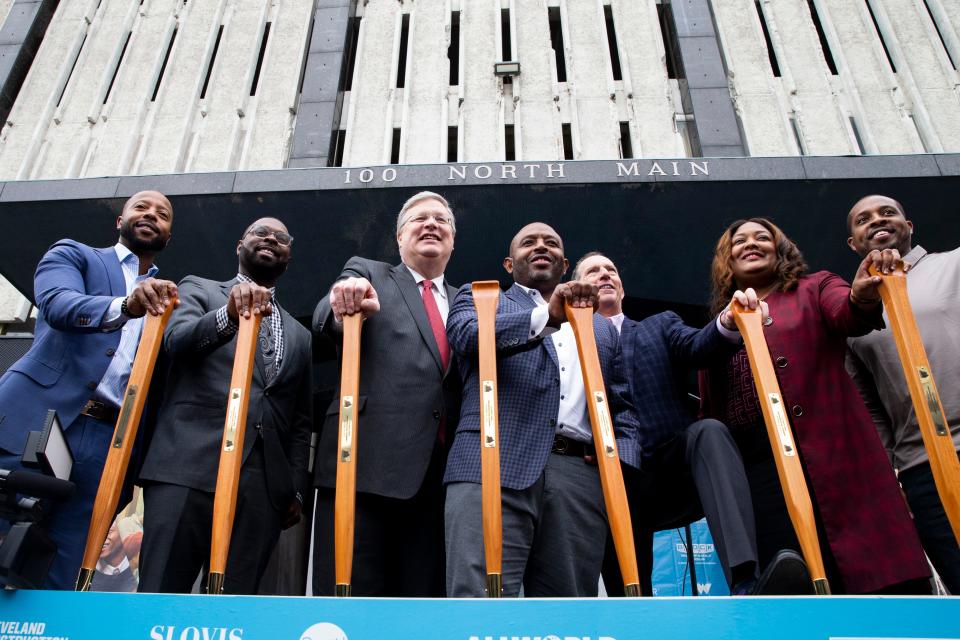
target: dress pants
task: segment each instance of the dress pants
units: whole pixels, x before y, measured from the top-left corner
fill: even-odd
[[[521,490],[501,489],[503,545],[502,565],[503,596],[518,597],[522,584],[525,597],[596,597],[603,555],[606,516],[598,468],[581,457],[550,453],[543,474],[530,487]],[[486,574],[482,519],[482,489],[479,483],[457,482],[448,484],[445,513],[447,560],[447,596],[452,597],[481,597],[485,595]]]
[[[960,595],[960,548],[945,512],[937,490],[929,462],[925,462],[900,473],[899,478],[914,517],[914,521],[924,549],[947,589],[954,595]]]
[[[76,485],[76,492],[69,500],[59,503],[53,502],[47,518],[40,524],[57,547],[57,552],[42,588],[54,590],[71,590],[75,588],[89,528],[93,505],[99,485],[108,449],[115,425],[96,420],[88,416],[80,415],[66,429],[65,434],[74,459],[70,480]],[[0,448],[0,468],[9,470],[22,469],[19,457]],[[0,535],[5,534],[8,527],[7,522],[0,522]],[[35,469],[23,469],[32,472],[40,472]]]
[[[149,483],[143,488],[144,508],[143,536],[140,560],[140,580],[138,591],[152,593],[189,593],[201,571],[206,577],[210,555],[214,494],[179,485],[163,483]],[[258,586],[279,536],[282,523],[286,513],[273,507],[267,492],[262,446],[259,438],[241,469],[236,511],[224,579],[224,594],[257,594]]]
[[[639,472],[624,466],[624,475],[631,511],[642,594],[651,595],[652,548],[654,531],[682,526],[706,516],[719,558],[729,585],[733,586],[734,580],[755,576],[758,556],[753,512],[748,481],[735,443],[725,425],[717,420],[708,419],[694,422],[643,460],[643,470]],[[623,584],[612,542],[609,537],[603,572],[605,588],[610,596],[623,596]],[[739,567],[737,577],[732,570]]]
[[[443,496],[442,477],[445,455],[442,445],[436,443],[421,489],[410,499],[398,499],[360,492],[356,493],[354,553],[351,580],[352,595],[359,597],[444,597]],[[314,535],[313,568],[313,594],[319,596],[333,596],[335,584],[334,525],[335,489],[318,488]]]

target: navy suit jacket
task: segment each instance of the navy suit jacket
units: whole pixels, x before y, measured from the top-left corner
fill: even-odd
[[[23,454],[28,431],[41,429],[48,409],[55,409],[64,429],[72,423],[103,377],[121,338],[121,331],[102,332],[99,326],[113,299],[127,295],[124,275],[114,248],[93,248],[71,240],[61,240],[52,246],[39,263],[35,276],[35,296],[38,314],[33,345],[27,353],[9,368],[0,380],[0,448],[16,455]]]
[[[701,329],[690,328],[674,312],[662,312],[638,322],[625,317],[621,328],[620,341],[625,372],[630,388],[630,397],[640,424],[637,441],[641,459],[648,458],[656,447],[668,441],[676,432],[695,421],[694,412],[686,408],[684,388],[684,377],[691,368],[701,369],[726,360],[742,346],[741,342],[734,343],[723,337],[713,320]]]
[[[499,296],[496,320],[496,331],[501,481],[503,487],[519,490],[531,486],[543,471],[554,440],[560,399],[559,365],[552,340],[530,336],[531,313],[537,305],[524,290],[515,285]],[[459,356],[460,371],[464,384],[460,421],[449,457],[444,482],[480,482],[480,434],[477,319],[470,285],[460,288],[451,308],[447,326],[450,345]],[[637,419],[627,398],[627,386],[621,369],[619,344],[616,330],[607,319],[594,314],[594,330],[621,459],[632,466],[637,466],[635,434],[638,426]]]

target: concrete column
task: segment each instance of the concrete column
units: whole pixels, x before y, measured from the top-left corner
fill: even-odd
[[[736,116],[720,51],[719,40],[710,5],[710,0],[671,0],[670,4],[675,21],[679,48],[686,79],[686,89],[695,121],[695,126],[702,156],[745,156],[745,150]],[[681,91],[685,90],[681,80]]]

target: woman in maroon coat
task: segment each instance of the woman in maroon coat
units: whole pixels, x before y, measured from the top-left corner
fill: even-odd
[[[726,230],[718,242],[712,268],[714,313],[726,307],[734,290],[753,288],[770,309],[764,332],[802,460],[815,509],[823,554],[833,593],[929,593],[929,573],[917,535],[885,453],[863,401],[844,368],[846,337],[862,335],[883,326],[877,286],[879,278],[868,275],[867,266],[872,263],[888,270],[897,256],[892,252],[873,252],[860,266],[852,287],[839,277],[826,271],[805,275],[806,266],[798,248],[769,219],[738,220]],[[800,549],[789,519],[745,350],[741,350],[724,366],[703,373],[701,380],[705,413],[727,423],[741,451],[753,495],[761,571],[780,548]]]

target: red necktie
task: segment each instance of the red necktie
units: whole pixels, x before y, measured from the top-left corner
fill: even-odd
[[[450,350],[446,334],[445,326],[435,299],[433,292],[433,282],[425,278],[421,283],[423,287],[423,301],[425,309],[440,355],[443,368],[445,372],[449,363],[450,355]]]

